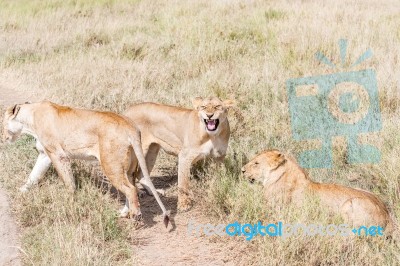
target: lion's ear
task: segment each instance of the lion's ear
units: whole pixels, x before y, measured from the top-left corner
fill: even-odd
[[[281,165],[286,162],[286,158],[284,154],[280,152],[278,152],[275,157],[274,160],[274,165],[271,167],[275,168],[279,167]]]
[[[20,109],[20,105],[16,104],[16,105],[9,107],[6,112],[7,112],[7,113],[10,118],[10,119],[14,119],[18,113]]]
[[[223,103],[224,107],[229,109],[230,108],[236,106],[236,101],[234,100],[224,100]]]
[[[194,108],[197,109],[198,109],[198,108],[201,104],[203,100],[203,98],[201,97],[197,97],[193,99],[192,102]]]

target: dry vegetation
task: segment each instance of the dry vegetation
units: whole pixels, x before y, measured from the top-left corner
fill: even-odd
[[[297,210],[283,205],[279,211],[266,207],[261,198],[261,188],[250,185],[240,178],[240,167],[249,157],[266,148],[277,148],[296,155],[308,143],[296,143],[291,136],[285,81],[289,78],[330,73],[331,69],[314,60],[315,51],[322,51],[334,62],[341,61],[337,42],[342,37],[349,40],[347,63],[344,71],[369,47],[374,51],[373,58],[352,70],[374,68],[377,74],[383,129],[373,140],[381,149],[382,161],[375,165],[347,165],[345,159],[345,146],[342,138],[335,139],[334,168],[309,170],[313,180],[338,183],[372,191],[385,201],[398,220],[400,216],[400,172],[399,99],[400,9],[397,1],[232,1],[166,1],[0,0],[0,83],[13,89],[32,92],[37,99],[48,99],[73,106],[122,112],[129,104],[144,101],[154,101],[189,107],[191,97],[199,95],[215,95],[238,100],[238,111],[231,113],[233,134],[225,167],[222,171],[205,170],[198,173],[196,193],[209,213],[209,220],[215,223],[232,221],[255,222],[297,221],[325,223],[338,222],[336,217],[321,214],[313,209]],[[23,228],[23,248],[27,254],[23,257],[26,264],[100,265],[136,263],[131,246],[135,233],[130,223],[118,220],[116,210],[121,203],[106,190],[103,194],[90,179],[89,166],[78,163],[74,169],[80,183],[75,202],[70,200],[62,183],[53,171],[47,175],[41,186],[22,197],[17,192],[32,168],[36,155],[31,138],[25,137],[12,146],[0,146],[0,180],[9,191],[14,203],[14,210]],[[250,251],[241,262],[268,265],[282,264],[291,265],[390,265],[400,264],[399,242],[382,238],[298,237],[287,239],[257,237],[248,243]],[[157,165],[172,165],[169,157],[163,156]]]

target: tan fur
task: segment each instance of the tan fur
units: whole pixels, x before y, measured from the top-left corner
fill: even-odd
[[[300,206],[304,203],[307,193],[317,196],[322,204],[328,207],[335,212],[341,214],[345,221],[356,226],[367,225],[379,225],[386,228],[385,234],[393,230],[393,222],[385,205],[376,196],[369,192],[360,189],[356,189],[336,184],[328,184],[316,183],[309,179],[303,169],[297,164],[295,160],[287,156],[276,150],[271,150],[260,153],[241,169],[245,177],[251,180],[263,183],[266,200],[280,200],[286,202],[292,202]]]
[[[138,163],[144,171],[146,177],[149,181],[149,176],[141,146],[140,137],[140,132],[128,118],[109,112],[105,112],[77,109],[59,105],[46,101],[37,103],[16,105],[6,111],[3,123],[3,138],[10,142],[15,141],[20,135],[25,133],[33,136],[37,141],[39,156],[36,164],[27,182],[21,190],[25,191],[31,186],[39,181],[52,163],[68,188],[72,193],[75,189],[75,183],[70,164],[71,159],[83,159],[90,160],[97,159],[100,163],[104,173],[115,187],[125,194],[129,203],[129,213],[132,217],[141,215],[136,189],[129,181],[128,177],[133,175]],[[167,213],[160,200],[158,201],[166,217]],[[154,186],[150,185],[154,190]]]
[[[228,145],[230,130],[227,115],[228,108],[232,106],[233,102],[228,100],[224,102],[215,97],[205,99],[198,97],[193,100],[194,110],[153,103],[143,103],[132,106],[126,110],[125,115],[135,121],[142,133],[141,138],[148,169],[151,172],[156,160],[160,147],[169,154],[178,156],[178,186],[179,190],[178,197],[178,210],[185,210],[190,207],[189,186],[190,167],[195,162],[208,156],[213,157],[220,161],[224,159]],[[207,129],[204,119],[218,119],[219,123],[215,131],[211,131]],[[145,182],[141,182],[145,187]]]

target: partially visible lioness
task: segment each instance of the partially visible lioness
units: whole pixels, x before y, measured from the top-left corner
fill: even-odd
[[[228,145],[230,134],[230,130],[227,115],[227,111],[234,103],[230,100],[222,101],[216,97],[204,98],[198,97],[193,100],[194,109],[188,109],[177,107],[153,103],[143,103],[132,106],[125,111],[124,115],[132,119],[141,131],[141,137],[144,153],[146,158],[147,166],[150,172],[153,168],[160,148],[162,148],[166,153],[177,156],[179,161],[178,166],[178,210],[186,210],[190,207],[189,184],[190,169],[192,164],[210,155],[220,161],[224,159]],[[146,180],[141,179],[141,184],[145,187],[148,185]]]
[[[252,181],[256,181],[263,184],[264,188],[265,196],[267,200],[282,200],[288,202],[290,201],[299,205],[303,204],[307,193],[311,193],[319,198],[320,202],[334,211],[340,213],[346,222],[351,223],[356,226],[367,225],[379,225],[386,228],[385,233],[393,231],[393,222],[384,203],[371,193],[360,189],[356,189],[336,184],[323,184],[314,182],[308,178],[306,174],[301,167],[297,164],[295,160],[283,154],[277,150],[269,150],[261,153],[254,158],[242,168],[243,175]]]
[[[158,196],[150,179],[141,147],[140,132],[128,118],[113,113],[78,109],[58,105],[50,102],[45,101],[36,103],[15,105],[6,111],[3,123],[3,137],[5,141],[13,142],[22,134],[28,134],[36,138],[36,146],[39,152],[39,157],[23,189],[26,190],[41,179],[52,163],[68,188],[72,193],[75,189],[75,183],[70,164],[71,159],[85,159],[90,160],[97,159],[100,163],[103,171],[113,185],[125,195],[129,204],[129,213],[131,217],[141,217],[136,188],[129,181],[128,177],[134,174],[138,162],[151,189],[163,211],[164,217],[164,223],[168,224],[168,213]]]

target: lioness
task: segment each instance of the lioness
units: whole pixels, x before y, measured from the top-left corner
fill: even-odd
[[[222,101],[216,97],[204,98],[198,97],[193,100],[194,109],[188,109],[154,103],[143,103],[132,106],[125,111],[124,115],[132,119],[141,131],[141,139],[149,173],[153,169],[160,147],[167,153],[178,157],[178,210],[186,210],[190,207],[189,188],[189,178],[191,165],[197,161],[211,155],[219,161],[223,161],[228,145],[230,134],[230,130],[227,115],[227,111],[234,103],[230,100]],[[141,178],[140,183],[146,188],[148,185],[147,180]]]
[[[164,222],[167,226],[169,219],[168,213],[158,196],[150,179],[141,147],[140,132],[128,118],[113,113],[78,109],[58,105],[44,100],[44,102],[22,104],[11,107],[6,111],[4,119],[3,141],[14,142],[23,132],[32,136],[36,139],[36,146],[39,152],[39,157],[27,181],[21,190],[26,190],[41,179],[52,163],[67,187],[72,193],[75,189],[75,183],[70,164],[70,159],[98,160],[104,173],[113,185],[125,195],[129,204],[129,213],[132,218],[141,216],[136,187],[129,182],[128,176],[132,175],[136,169],[138,162],[144,173],[144,177],[157,200],[164,214]]]
[[[321,203],[338,213],[343,217],[346,222],[351,223],[356,226],[367,225],[379,225],[386,228],[385,233],[393,231],[393,222],[384,203],[371,193],[360,189],[356,189],[335,184],[323,184],[314,182],[308,178],[306,174],[294,159],[290,158],[277,150],[269,150],[261,153],[254,158],[242,168],[243,175],[252,181],[256,181],[263,184],[264,188],[265,196],[268,200],[274,200],[278,199],[286,201],[291,201],[299,205],[303,204],[306,194],[310,192],[318,197]]]

